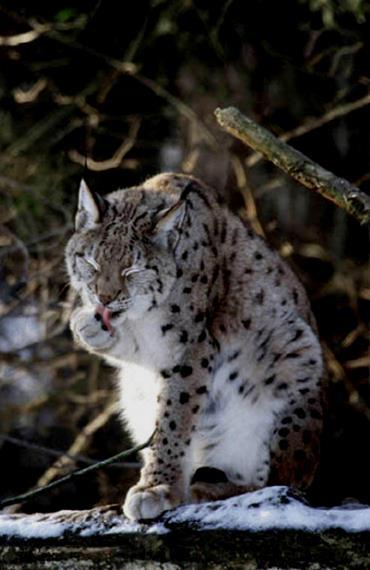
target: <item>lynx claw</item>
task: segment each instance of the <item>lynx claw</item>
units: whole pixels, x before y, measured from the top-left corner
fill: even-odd
[[[154,519],[160,516],[163,512],[171,509],[177,506],[181,503],[180,495],[168,485],[164,484],[145,487],[139,484],[131,488],[127,495],[123,506],[123,510],[126,517],[132,520]]]

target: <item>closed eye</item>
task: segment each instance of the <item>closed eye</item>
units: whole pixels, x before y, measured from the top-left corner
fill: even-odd
[[[121,276],[125,278],[137,273],[139,273],[143,271],[142,269],[135,267],[125,268],[121,273]]]
[[[84,258],[87,263],[94,268],[95,271],[99,272],[101,269],[101,268],[98,262],[93,258],[91,256],[85,255]]]

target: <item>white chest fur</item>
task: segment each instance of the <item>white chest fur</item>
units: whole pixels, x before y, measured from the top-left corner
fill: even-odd
[[[122,406],[123,417],[126,421],[133,438],[138,443],[144,443],[151,435],[154,431],[157,413],[157,399],[159,392],[159,382],[158,378],[154,372],[140,365],[129,363],[124,363],[119,372],[119,380],[120,398]]]
[[[246,397],[239,393],[241,382],[239,378],[231,382],[229,378],[233,368],[229,363],[225,363],[219,368],[209,389],[209,397],[208,404],[200,418],[200,423],[194,439],[193,449],[194,457],[194,468],[205,466],[215,467],[225,472],[229,480],[240,485],[260,486],[266,482],[269,466],[269,443],[276,415],[284,404],[278,400],[272,400],[258,393],[258,385]],[[255,378],[257,385],[259,378]]]

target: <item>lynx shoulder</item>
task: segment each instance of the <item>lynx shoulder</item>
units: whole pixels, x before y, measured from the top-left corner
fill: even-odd
[[[71,327],[76,341],[88,350],[102,356],[119,369],[122,413],[134,440],[141,443],[156,430],[150,447],[143,451],[143,465],[139,482],[129,492],[124,503],[124,512],[132,519],[152,518],[181,503],[223,498],[272,484],[285,484],[305,488],[311,484],[318,462],[320,434],[322,425],[323,361],[315,324],[304,289],[290,268],[267,243],[217,199],[215,192],[194,178],[179,174],[161,174],[136,187],[114,192],[103,198],[94,194],[82,182],[80,190],[75,232],[67,245],[66,260],[72,286],[78,291],[82,305],[72,314]],[[195,472],[201,468],[217,468],[222,474],[218,483],[203,481],[191,483]]]

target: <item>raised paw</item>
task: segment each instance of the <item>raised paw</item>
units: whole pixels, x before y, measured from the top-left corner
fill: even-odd
[[[114,335],[105,327],[100,315],[96,315],[91,309],[79,309],[72,314],[70,324],[75,340],[88,348],[95,350],[104,350],[109,348],[114,344],[115,340]]]
[[[126,517],[132,520],[150,519],[154,519],[160,516],[163,512],[178,506],[182,501],[180,494],[173,488],[166,484],[146,487],[139,484],[131,488],[127,495],[123,506],[123,510]]]

